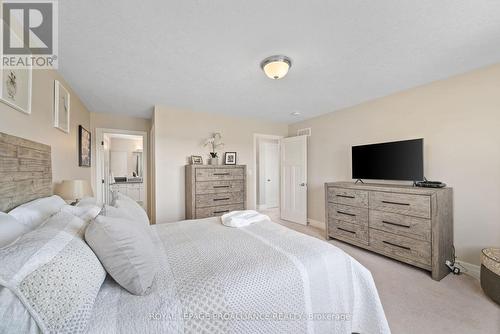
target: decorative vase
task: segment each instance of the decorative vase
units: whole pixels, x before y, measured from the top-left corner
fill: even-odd
[[[218,165],[219,163],[219,158],[211,158],[210,161],[210,165]]]

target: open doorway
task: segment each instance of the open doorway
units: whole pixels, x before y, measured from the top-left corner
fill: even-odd
[[[280,142],[281,136],[254,134],[255,161],[256,181],[256,208],[260,211],[264,211],[269,214],[279,216],[280,196]]]
[[[147,211],[148,206],[147,199],[147,132],[110,129],[96,129],[97,145],[96,168],[96,196],[98,201],[107,204],[111,204],[112,200],[112,192],[119,192],[133,199]]]

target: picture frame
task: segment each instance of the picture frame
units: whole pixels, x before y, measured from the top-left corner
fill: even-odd
[[[203,165],[203,158],[200,156],[193,156],[195,155],[191,156],[191,164],[194,165]]]
[[[237,163],[237,153],[235,152],[225,152],[224,157],[224,164],[227,165],[236,165]]]
[[[78,148],[79,164],[80,167],[91,167],[91,133],[82,126],[80,124],[79,126],[78,134],[79,142]]]
[[[9,106],[23,113],[30,115],[32,106],[31,104],[32,100],[32,67],[24,68],[4,68],[0,63],[0,101]]]
[[[68,90],[56,79],[54,82],[54,127],[64,132],[69,134],[70,130],[70,94]]]

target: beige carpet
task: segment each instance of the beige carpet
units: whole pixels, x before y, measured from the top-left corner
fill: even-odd
[[[450,274],[439,282],[434,281],[427,272],[359,248],[332,239],[330,243],[342,249],[370,270],[373,276],[391,329],[394,334],[426,334],[439,333],[468,334],[473,333],[496,334],[500,333],[500,307],[494,303],[484,295],[477,280],[465,274],[457,276]],[[303,226],[279,220],[278,212],[268,210],[263,212],[272,217],[274,221],[300,232],[325,240],[324,231],[310,226]]]

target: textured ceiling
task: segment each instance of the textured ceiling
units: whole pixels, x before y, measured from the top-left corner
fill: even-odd
[[[154,104],[201,111],[264,118],[275,121],[292,122],[336,110],[378,97],[464,72],[500,61],[500,0],[322,0],[272,0],[222,0],[216,1],[186,0],[170,1],[154,0],[130,1],[65,0],[59,2],[60,20],[60,71],[91,111],[121,113],[150,118]],[[268,80],[259,67],[260,60],[275,53],[292,57],[293,65],[287,77],[279,81]],[[290,116],[295,111],[302,113],[299,117]]]

